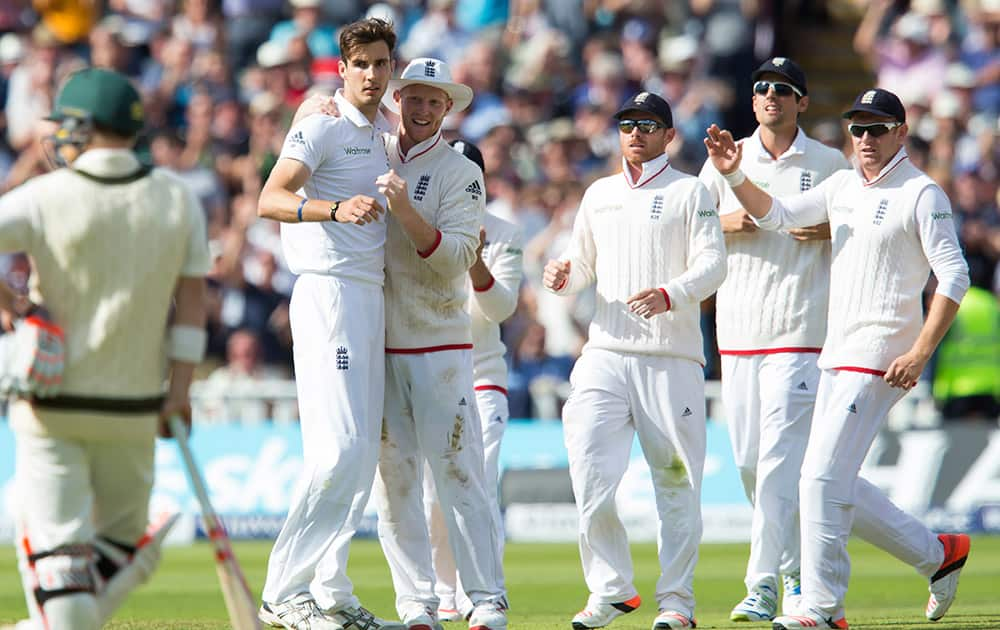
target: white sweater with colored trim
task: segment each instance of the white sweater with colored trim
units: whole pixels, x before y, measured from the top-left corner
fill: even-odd
[[[469,303],[472,322],[474,372],[475,386],[507,387],[507,365],[504,357],[506,350],[500,335],[500,324],[513,314],[517,305],[520,283],[523,276],[523,235],[519,227],[486,211],[483,223],[486,233],[486,240],[482,255],[483,261],[493,276],[493,282],[486,286],[471,290]]]
[[[449,147],[439,133],[414,147],[406,155],[402,155],[396,135],[387,139],[387,150],[391,167],[406,180],[411,203],[424,219],[438,230],[438,240],[429,251],[419,252],[390,212],[387,231],[385,297],[387,351],[423,352],[444,349],[453,346],[472,346],[471,318],[466,306],[468,295],[466,273],[474,261],[485,208],[485,191],[481,172],[475,164]]]
[[[575,222],[570,245],[562,259],[572,263],[567,283],[556,292],[562,294],[575,293],[596,282],[597,305],[585,348],[600,348],[623,352],[681,357],[704,363],[700,322],[700,302],[713,294],[726,277],[725,246],[715,205],[703,184],[695,177],[670,169],[666,154],[643,165],[643,174],[633,183],[625,166],[624,172],[597,180],[587,189]],[[626,300],[640,290],[661,287],[669,296],[670,310],[647,320],[631,312]]]
[[[716,325],[718,344],[721,353],[745,354],[782,351],[819,351],[826,333],[831,246],[829,241],[797,241],[786,232],[758,231],[725,234],[728,274],[717,295],[716,308]],[[756,185],[776,197],[796,195],[811,189],[838,170],[851,168],[842,153],[810,138],[800,129],[788,150],[775,160],[762,145],[759,129],[742,141],[743,152],[742,170]],[[721,216],[742,209],[740,202],[708,159],[699,176],[715,200]]]
[[[769,213],[757,222],[763,229],[774,230],[812,225],[829,220],[833,237],[830,298],[827,335],[818,365],[826,370],[847,367],[884,372],[893,360],[911,349],[923,325],[922,292],[932,270],[939,281],[936,292],[959,304],[969,286],[968,269],[957,239],[950,202],[940,187],[910,162],[902,148],[875,179],[867,183],[856,169],[837,172],[814,189],[802,195],[775,200]]]

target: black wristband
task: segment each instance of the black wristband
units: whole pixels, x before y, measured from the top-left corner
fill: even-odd
[[[331,221],[335,222],[339,222],[336,217],[337,210],[339,209],[340,201],[334,201],[330,207],[330,217]]]

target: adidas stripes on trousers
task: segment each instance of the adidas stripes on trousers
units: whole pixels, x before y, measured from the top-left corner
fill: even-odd
[[[842,617],[850,573],[847,543],[853,527],[854,533],[914,567],[919,574],[930,577],[944,560],[944,551],[935,534],[915,518],[896,507],[882,491],[858,475],[861,466],[890,409],[905,394],[905,390],[891,387],[878,375],[847,371],[824,370],[821,375],[813,422],[801,472],[800,501],[802,552],[801,572],[803,607],[817,609],[836,619]]]
[[[568,452],[570,472],[579,516],[579,544],[585,580],[593,600],[605,603],[623,602],[637,595],[627,537],[616,507],[615,493],[629,464],[633,442],[636,434],[651,474],[659,519],[658,544],[661,575],[655,588],[658,607],[693,617],[695,602],[692,582],[702,531],[700,495],[706,444],[704,381],[702,367],[690,359],[624,353],[600,349],[586,349],[575,365],[571,377],[572,391],[563,410],[564,438]]]
[[[735,461],[747,496],[753,506],[750,555],[744,583],[749,591],[764,580],[771,579],[778,584],[778,573],[791,574],[798,571],[800,562],[799,543],[798,500],[799,473],[806,447],[820,375],[817,365],[818,353],[786,352],[743,356],[726,354],[721,356],[722,378],[722,398],[726,414],[726,421]]]

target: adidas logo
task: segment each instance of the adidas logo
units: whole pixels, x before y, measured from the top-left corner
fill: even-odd
[[[462,397],[459,403],[459,406],[467,406],[466,398],[464,397]]]
[[[808,387],[806,383],[803,381],[797,386],[797,390],[808,391]]]
[[[857,409],[856,405],[853,403],[846,409],[851,413],[857,413]]]
[[[293,134],[288,138],[288,142],[292,144],[296,144],[303,145],[305,144],[305,140],[302,131],[298,131]]]
[[[681,415],[683,417],[687,417],[692,415],[692,411],[687,407],[685,407],[685,408]]]
[[[478,200],[482,194],[482,189],[479,184],[478,180],[474,180],[468,187],[466,187],[465,191],[471,194],[474,200]]]

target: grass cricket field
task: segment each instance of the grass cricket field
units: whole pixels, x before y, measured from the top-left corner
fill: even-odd
[[[947,616],[937,623],[926,622],[923,612],[927,597],[927,582],[909,568],[883,552],[856,540],[851,542],[852,576],[847,602],[847,618],[854,629],[1000,629],[1000,537],[974,537],[972,551],[961,578],[958,599]],[[208,545],[165,548],[163,563],[151,582],[134,593],[109,627],[118,630],[219,630],[229,627]],[[504,562],[512,607],[508,623],[511,630],[570,629],[569,619],[585,604],[586,595],[575,544],[509,544]],[[696,572],[695,587],[699,628],[770,628],[769,624],[735,624],[728,621],[728,613],[744,594],[742,578],[749,547],[745,545],[703,545]],[[352,547],[350,575],[364,604],[382,617],[394,617],[392,589],[387,567],[375,540],[358,540]],[[620,630],[648,630],[656,613],[653,589],[658,572],[654,545],[633,545],[636,582],[645,603],[640,609],[614,621],[611,627]],[[14,621],[26,615],[12,546],[0,551],[0,623]],[[236,551],[256,594],[260,594],[270,542],[237,543]],[[445,630],[462,630],[464,623],[445,624]]]

